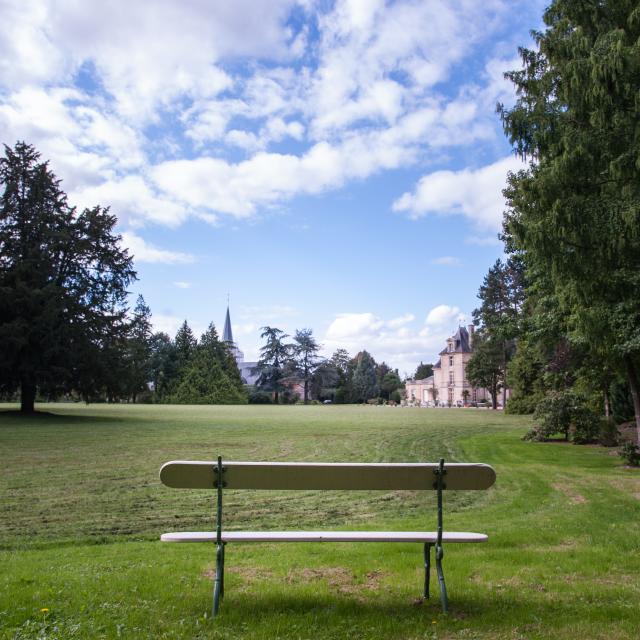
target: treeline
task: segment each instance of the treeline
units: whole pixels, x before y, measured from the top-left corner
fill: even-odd
[[[338,349],[328,360],[318,355],[320,348],[310,329],[296,330],[292,342],[287,342],[288,335],[278,328],[264,327],[261,336],[265,341],[256,369],[258,376],[254,390],[250,392],[249,403],[290,402],[302,399],[306,405],[310,400],[340,403],[389,402],[401,402],[401,390],[404,386],[397,369],[393,370],[384,362],[378,364],[368,351],[362,351],[352,358],[345,349]],[[297,394],[295,388],[300,388],[303,393]]]
[[[640,32],[636,3],[602,3],[597,10],[578,10],[571,0],[555,0],[544,14],[546,29],[535,34],[536,50],[521,49],[523,69],[506,74],[516,87],[519,97],[513,108],[498,106],[504,128],[517,154],[528,162],[526,168],[508,176],[503,238],[508,261],[498,261],[487,274],[480,295],[482,303],[474,319],[480,326],[469,374],[480,384],[511,390],[507,411],[536,413],[536,427],[530,437],[542,439],[558,433],[578,441],[614,441],[619,436],[614,425],[635,420],[635,437],[640,444],[640,162],[640,139],[637,126],[638,65],[637,44]]]

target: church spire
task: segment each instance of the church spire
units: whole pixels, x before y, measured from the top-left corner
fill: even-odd
[[[229,306],[227,306],[227,310],[223,334],[223,341],[227,342],[232,343],[234,342],[233,337],[230,317]]]

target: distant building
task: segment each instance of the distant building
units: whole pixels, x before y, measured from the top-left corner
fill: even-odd
[[[445,349],[440,352],[439,359],[434,365],[433,376],[420,380],[407,380],[406,385],[407,400],[420,403],[425,406],[443,405],[448,406],[462,406],[487,400],[491,397],[486,389],[472,386],[466,376],[466,366],[473,354],[473,345],[474,325],[469,325],[468,329],[460,326],[455,334],[447,339]]]
[[[239,370],[244,383],[250,385],[254,385],[258,377],[254,370],[257,366],[258,362],[245,362],[243,353],[234,341],[231,324],[229,307],[227,307],[223,336],[223,341],[227,343],[231,351],[234,356]]]

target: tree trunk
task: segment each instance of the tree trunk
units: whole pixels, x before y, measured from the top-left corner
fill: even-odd
[[[304,385],[304,404],[307,405],[308,403],[308,380],[309,379],[305,378]]]
[[[507,357],[506,342],[503,345],[503,380],[502,399],[502,403],[503,411],[506,407],[507,395]]]
[[[498,387],[497,383],[493,385],[491,396],[492,396],[492,410],[497,410],[497,401]]]
[[[608,391],[606,388],[603,393],[604,397],[604,409],[605,417],[608,421],[610,417],[610,404]]]
[[[637,434],[637,442],[640,446],[640,383],[637,370],[631,357],[626,355],[625,360],[633,402]]]
[[[36,386],[29,382],[23,380],[21,384],[21,407],[20,409],[21,413],[30,414],[35,412],[34,403],[35,405]]]

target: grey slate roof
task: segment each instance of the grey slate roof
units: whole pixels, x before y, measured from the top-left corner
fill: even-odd
[[[469,343],[469,335],[468,330],[464,327],[459,326],[457,332],[452,338],[454,345],[454,349],[450,352],[447,347],[442,351],[441,351],[439,355],[445,355],[448,353],[473,353]]]

